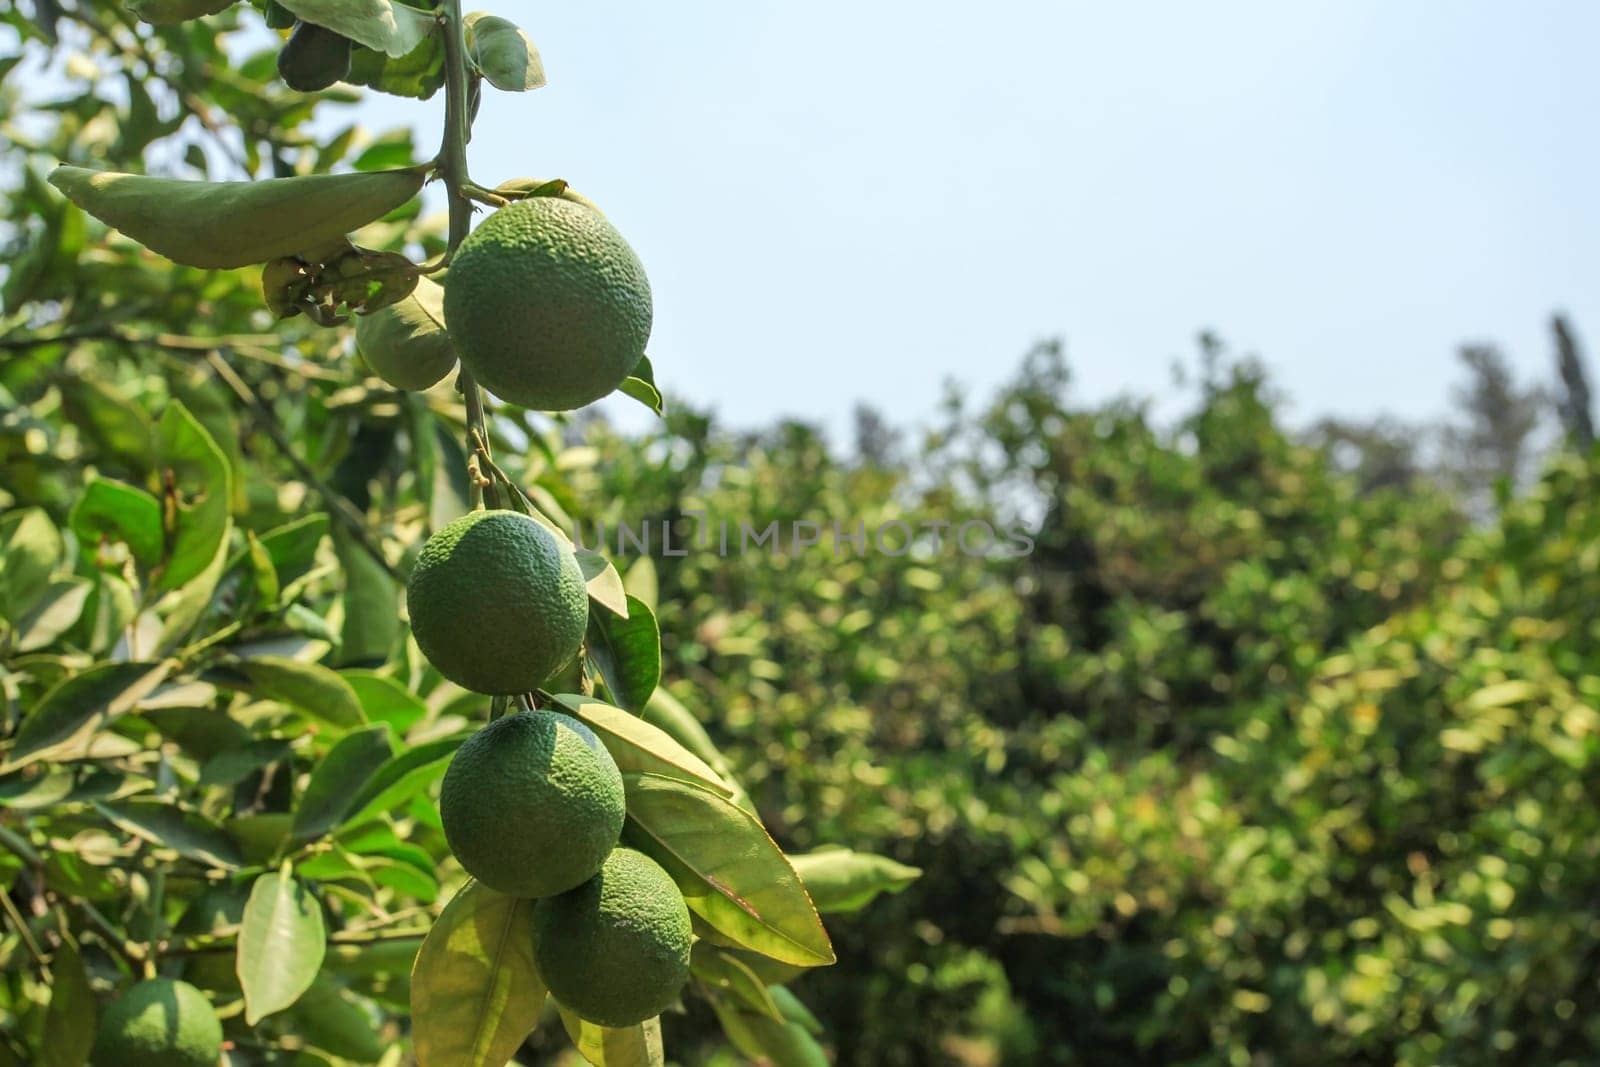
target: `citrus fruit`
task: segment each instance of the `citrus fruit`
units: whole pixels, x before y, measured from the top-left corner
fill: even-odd
[[[584,637],[588,612],[586,584],[572,549],[549,530],[525,515],[505,510],[478,510],[456,519],[434,533],[422,547],[407,585],[407,601],[414,636],[425,657],[447,678],[465,688],[487,694],[531,693],[576,656]]]
[[[518,897],[544,897],[567,891],[593,876],[617,842],[626,815],[623,782],[615,762],[594,733],[579,720],[554,712],[516,712],[493,722],[467,740],[453,758],[441,785],[440,812],[447,842],[464,869],[489,888]]]
[[[375,374],[394,388],[411,391],[428,389],[443,379],[457,363],[455,351],[443,326],[443,289],[429,278],[418,278],[415,290],[402,300],[371,313],[356,315],[355,338],[357,349]]]
[[[216,1067],[221,1054],[222,1031],[218,1018],[204,994],[188,983],[158,977],[135,984],[109,1005],[102,1017],[91,1056],[93,1067]]]
[[[681,893],[668,874],[654,860],[634,850],[619,847],[612,852],[596,875],[571,891],[537,902],[533,911],[536,965],[551,994],[564,1006],[586,1020],[607,1027],[628,1027],[660,1014],[677,999],[689,975],[691,921]]]
[[[622,237],[600,212],[565,199],[541,196],[511,203],[492,214],[465,239],[453,258],[445,284],[445,318],[463,364],[491,392],[505,401],[540,410],[573,410],[603,397],[621,384],[642,357],[653,321],[650,288],[641,263]]]
[[[278,73],[286,85],[300,92],[314,92],[326,89],[349,75],[351,69],[353,41],[332,30],[303,20],[297,24],[277,57]]]

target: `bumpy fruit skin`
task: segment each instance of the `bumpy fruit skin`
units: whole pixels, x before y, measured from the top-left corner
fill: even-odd
[[[139,982],[108,1006],[102,1017],[90,1061],[93,1067],[216,1067],[221,1054],[222,1029],[214,1010],[201,992],[189,983],[160,978]]]
[[[548,897],[573,888],[593,876],[616,845],[625,817],[625,792],[618,767],[594,733],[580,721],[560,713],[518,712],[495,721],[467,740],[454,756],[441,785],[440,813],[447,841],[462,867],[490,889],[524,898]]]
[[[501,399],[537,410],[558,411],[579,408],[612,392],[630,374],[644,352],[652,324],[651,293],[643,267],[628,244],[600,212],[558,197],[536,197],[503,206],[473,231],[458,249],[445,282],[445,317],[462,362],[484,386]]]
[[[349,75],[351,69],[353,42],[334,31],[312,23],[299,22],[277,57],[277,67],[281,78],[289,87],[301,92],[314,92],[326,89]]]
[[[407,586],[407,600],[414,636],[425,657],[448,679],[475,692],[500,695],[532,692],[577,655],[588,623],[587,587],[572,549],[532,518],[507,510],[478,511],[460,517],[432,534],[420,552]]]
[[[539,901],[533,911],[536,965],[551,994],[567,1008],[588,1021],[607,1027],[628,1027],[660,1014],[677,999],[689,975],[692,931],[689,913],[679,890],[668,875],[655,861],[636,851],[620,847],[612,852],[596,877],[562,895]]]

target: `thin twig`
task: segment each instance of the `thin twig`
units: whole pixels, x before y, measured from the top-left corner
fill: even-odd
[[[301,478],[315,489],[333,514],[348,530],[359,545],[395,582],[404,582],[404,577],[388,560],[367,530],[365,521],[344,496],[332,488],[310,467],[284,435],[275,415],[248,384],[227,364],[218,351],[214,350],[205,355],[206,362],[250,410],[258,427],[270,437],[295,469]]]

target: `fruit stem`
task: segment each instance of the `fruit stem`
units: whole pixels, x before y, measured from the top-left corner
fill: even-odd
[[[449,217],[448,246],[451,257],[470,231],[473,206],[468,191],[474,187],[468,176],[466,149],[471,124],[465,35],[460,0],[446,0],[440,7],[445,58],[446,115],[444,135],[439,157],[439,169],[446,189]],[[478,458],[490,461],[484,401],[480,390],[471,372],[463,365],[458,376],[458,387],[464,398],[467,421],[467,447],[469,455],[469,479],[474,507],[500,507],[499,490],[483,473]]]

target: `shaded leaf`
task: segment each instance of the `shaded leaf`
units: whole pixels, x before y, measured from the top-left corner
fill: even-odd
[[[100,665],[67,678],[46,693],[31,713],[24,719],[1,773],[8,772],[42,758],[63,759],[81,755],[95,732],[131,710],[165,678],[173,666],[168,663],[119,663]]]
[[[51,574],[60,563],[65,548],[60,534],[43,509],[30,508],[7,517],[0,536],[0,614],[14,621],[26,613],[46,589]]]
[[[654,615],[646,605],[635,597],[627,596],[627,618],[620,618],[605,612],[590,612],[586,642],[589,655],[616,704],[631,710],[641,709],[659,682],[661,674],[660,634]]]
[[[35,601],[34,605],[16,624],[15,647],[18,652],[28,652],[44,648],[52,644],[78,621],[94,587],[93,583],[81,578],[72,578],[49,583]]]
[[[349,683],[335,672],[318,664],[273,656],[258,656],[250,658],[231,657],[206,673],[206,679],[218,684],[250,692],[259,698],[290,704],[321,720],[341,726],[355,726],[366,722],[361,705]]]
[[[222,828],[199,813],[179,807],[170,801],[153,799],[116,802],[92,802],[101,814],[127,833],[160,847],[169,848],[184,856],[210,866],[231,871],[242,865],[243,860],[232,839]]]
[[[416,48],[437,26],[429,13],[412,8],[395,0],[279,0],[282,6],[303,20],[330,29],[367,47],[396,58],[405,56]]]
[[[344,669],[339,672],[356,693],[368,721],[388,723],[397,734],[403,734],[427,716],[427,708],[423,701],[392,678],[365,669]]]
[[[452,758],[464,738],[456,737],[427,743],[408,750],[390,760],[373,775],[351,805],[352,813],[345,823],[353,826],[393,810],[426,790],[445,773]]]
[[[371,779],[394,753],[390,729],[386,724],[378,724],[352,733],[340,739],[314,769],[296,810],[292,833],[295,840],[302,842],[320,837],[336,828],[352,810],[356,800]]]
[[[64,940],[54,952],[51,964],[50,999],[46,1013],[38,1067],[84,1067],[95,1037],[96,1013],[94,1000],[87,973],[80,954],[70,941]]]
[[[608,609],[614,614],[625,619],[628,614],[627,595],[621,576],[613,564],[602,555],[589,549],[578,547],[574,552],[585,579],[590,599]]]

